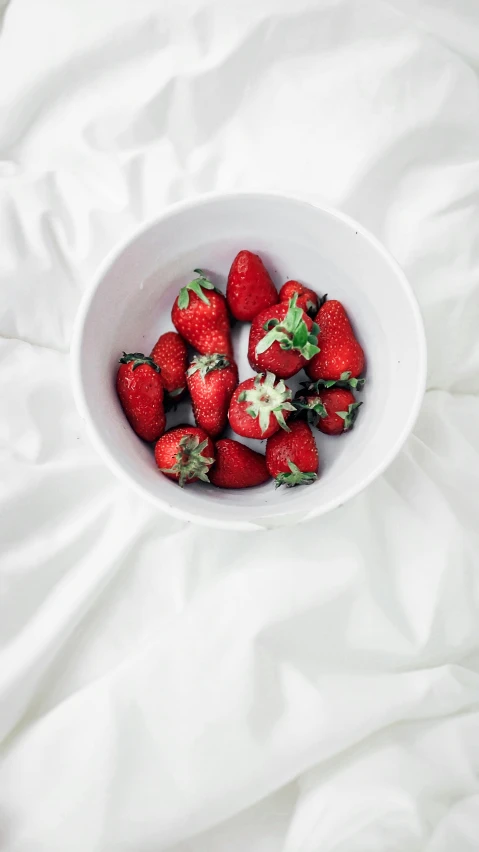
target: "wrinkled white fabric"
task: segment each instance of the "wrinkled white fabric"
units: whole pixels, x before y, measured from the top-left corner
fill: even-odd
[[[0,773],[0,849],[10,852],[432,852],[477,852],[479,845],[479,11],[476,0],[170,0],[0,0],[0,542],[0,726],[3,743]],[[299,528],[239,535],[196,528],[163,516],[112,478],[90,446],[71,397],[67,348],[79,299],[96,265],[117,240],[172,202],[207,190],[279,189],[340,206],[375,231],[403,264],[422,306],[430,349],[428,391],[414,434],[384,477],[339,511]]]

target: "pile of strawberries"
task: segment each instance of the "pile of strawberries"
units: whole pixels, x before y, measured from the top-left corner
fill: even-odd
[[[311,426],[328,435],[338,435],[352,428],[361,403],[357,402],[352,390],[362,390],[365,359],[345,310],[340,301],[321,299],[310,289],[293,280],[286,282],[278,293],[260,257],[244,249],[235,257],[228,277],[226,297],[197,269],[195,278],[180,290],[172,309],[172,322],[176,329],[160,336],[149,357],[139,353],[123,354],[117,376],[117,392],[128,421],[140,439],[155,443],[155,459],[161,472],[181,485],[201,480],[223,488],[242,488],[258,485],[273,477],[278,485],[294,486],[311,482],[318,477],[319,458]],[[251,322],[247,359],[256,374],[240,384],[231,341],[230,316],[241,322]],[[189,391],[196,426],[185,425],[166,430],[166,411]],[[235,440],[220,437],[228,422],[234,433],[245,438],[267,439],[265,456]],[[285,382],[304,368],[309,379],[293,399],[292,391]],[[199,353],[188,363],[188,344]]]

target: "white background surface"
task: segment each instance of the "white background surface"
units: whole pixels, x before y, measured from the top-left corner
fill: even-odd
[[[0,36],[0,453],[1,596],[0,719],[4,741],[0,779],[0,848],[9,852],[460,852],[479,849],[479,337],[479,78],[479,10],[474,0],[345,1],[263,0],[241,3],[222,0],[10,0]],[[106,251],[136,225],[172,201],[211,189],[282,189],[340,206],[373,230],[402,262],[420,300],[428,335],[430,370],[427,398],[413,437],[386,475],[351,504],[301,529],[237,535],[201,530],[158,514],[109,476],[88,444],[70,394],[67,355],[73,319],[84,286]]]

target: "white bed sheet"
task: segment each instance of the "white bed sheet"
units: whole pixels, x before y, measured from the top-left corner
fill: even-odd
[[[0,718],[3,747],[0,774],[0,849],[10,852],[416,852],[477,852],[479,845],[479,11],[476,0],[254,0],[10,0],[0,34],[0,542]],[[429,348],[428,393],[414,434],[387,474],[349,505],[301,528],[236,535],[199,529],[161,515],[115,481],[93,452],[73,403],[69,385],[68,347],[75,313],[85,284],[105,252],[131,228],[175,201],[210,189],[282,189],[340,206],[373,230],[398,257],[414,286],[424,314]]]

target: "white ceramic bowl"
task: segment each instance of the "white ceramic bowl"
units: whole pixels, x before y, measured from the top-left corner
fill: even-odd
[[[360,225],[337,211],[279,195],[267,194],[212,195],[174,206],[149,225],[143,227],[106,259],[84,298],[77,317],[72,345],[72,372],[76,401],[96,448],[112,471],[159,507],[181,518],[221,528],[254,529],[292,523],[325,513],[354,496],[380,474],[395,457],[413,427],[423,397],[426,371],[426,345],[420,312],[404,273],[382,245]],[[261,254],[278,288],[289,278],[299,279],[320,293],[344,302],[367,357],[367,383],[360,397],[364,402],[353,430],[339,437],[326,436],[315,430],[321,462],[320,479],[308,486],[275,489],[272,482],[254,489],[228,491],[196,483],[181,489],[157,470],[151,448],[136,437],[125,419],[115,391],[115,378],[122,350],[150,352],[160,333],[172,328],[170,310],[179,288],[191,279],[194,268],[203,268],[224,291],[229,267],[236,253],[244,247]],[[253,374],[246,358],[249,324],[237,324],[233,334],[241,381]],[[169,423],[193,422],[189,406],[184,402]]]

